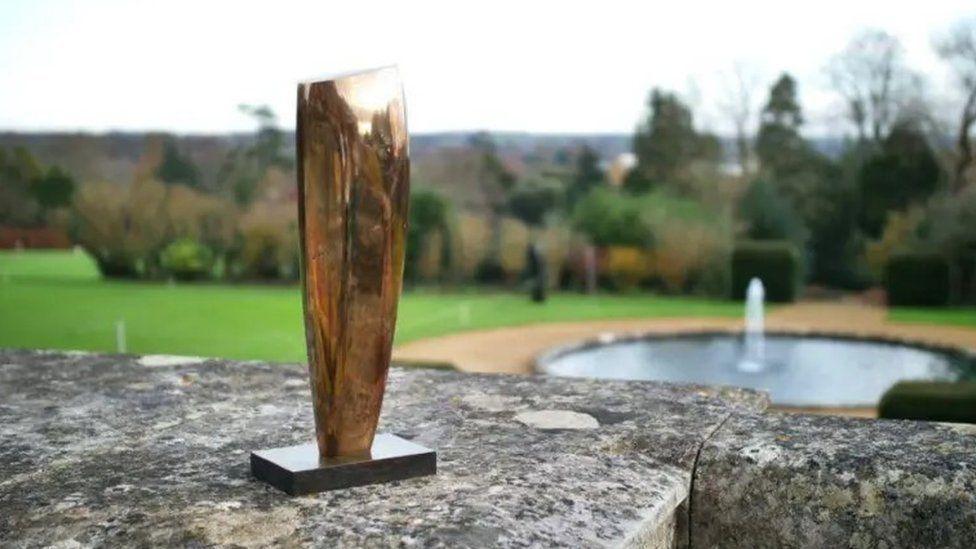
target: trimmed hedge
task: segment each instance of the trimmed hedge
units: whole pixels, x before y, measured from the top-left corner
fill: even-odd
[[[957,382],[904,381],[898,383],[888,390],[881,398],[878,409],[879,417],[889,419],[902,419],[970,423],[976,423],[976,381]]]
[[[890,256],[885,268],[884,282],[889,306],[944,306],[949,303],[951,292],[949,263],[945,257],[932,253],[903,253]]]
[[[746,241],[737,243],[731,257],[732,295],[733,299],[744,299],[749,282],[754,277],[760,278],[764,286],[766,299],[772,302],[793,302],[797,296],[801,272],[799,253],[793,243],[783,240],[771,240],[769,241]]]

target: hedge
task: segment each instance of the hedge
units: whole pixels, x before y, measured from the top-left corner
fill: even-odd
[[[879,417],[889,419],[901,419],[972,423],[976,423],[976,382],[969,381],[961,382],[905,381],[898,383],[888,390],[881,398],[878,409]]]
[[[890,256],[885,268],[884,282],[889,306],[944,306],[948,304],[951,292],[949,263],[945,257],[932,253],[903,253]]]
[[[744,299],[749,282],[754,277],[759,278],[764,285],[766,300],[773,302],[793,302],[797,295],[800,279],[801,270],[799,254],[796,248],[791,242],[783,240],[771,240],[769,241],[747,241],[737,243],[732,254],[731,262],[732,284],[732,297],[736,299]]]

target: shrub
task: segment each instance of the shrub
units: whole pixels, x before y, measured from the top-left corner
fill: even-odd
[[[595,189],[579,203],[574,213],[575,227],[595,245],[603,249],[601,276],[612,288],[625,289],[651,284],[670,293],[693,291],[711,293],[725,287],[720,296],[727,297],[728,259],[730,244],[730,215],[705,207],[699,202],[661,189],[637,196],[622,194],[606,189]]]
[[[603,188],[597,188],[581,200],[574,211],[574,227],[589,237],[592,243],[598,246],[646,246],[650,244],[652,237],[650,228],[643,217],[641,200]]]
[[[526,266],[526,250],[532,239],[532,234],[529,228],[523,223],[513,218],[505,217],[501,219],[500,227],[498,260],[504,274],[504,282],[509,283],[517,281],[524,271]]]
[[[295,280],[298,276],[297,264],[298,246],[289,228],[275,225],[255,225],[243,229],[241,234],[243,243],[240,252],[240,263],[243,277],[251,279],[272,280],[280,279],[287,280]]]
[[[754,277],[759,278],[763,283],[767,300],[774,302],[792,302],[796,297],[801,272],[799,255],[794,245],[787,241],[748,241],[738,243],[733,251],[731,263],[732,279],[732,298],[743,299],[750,280]]]
[[[440,243],[446,241],[449,236],[449,204],[445,198],[433,191],[422,189],[415,189],[410,196],[409,220],[405,256],[405,279],[412,283],[419,281],[427,275],[448,269],[450,262],[450,246],[438,245],[437,250],[441,256],[435,259],[434,269],[430,269],[430,265],[424,265],[424,260],[430,258],[430,252],[434,246],[432,242],[436,237]]]
[[[616,290],[631,290],[635,289],[652,274],[652,268],[649,256],[645,251],[639,248],[618,246],[606,248],[606,273]]]
[[[505,281],[505,272],[502,266],[498,260],[493,258],[484,258],[477,266],[474,273],[474,277],[477,282],[484,284],[500,284]]]
[[[168,241],[168,222],[166,217],[167,187],[154,180],[137,180],[130,185],[102,182],[92,182],[82,185],[74,196],[73,203],[74,219],[72,225],[74,239],[94,257],[103,275],[107,277],[131,277],[151,275],[158,258],[158,253]]]
[[[722,272],[705,274],[715,270],[727,270],[728,244],[723,231],[717,231],[705,224],[676,221],[671,223],[662,224],[654,231],[657,236],[655,245],[650,255],[652,274],[667,293],[680,293],[692,290],[695,285],[705,287],[694,288],[706,293],[717,284],[721,284]],[[720,296],[724,297],[728,294],[726,289]],[[719,257],[726,261],[715,261]]]
[[[469,212],[459,211],[456,217],[456,229],[450,233],[454,272],[461,280],[473,280],[480,264],[485,256],[491,239],[489,224],[486,218]]]
[[[174,241],[161,252],[161,265],[164,270],[175,278],[181,280],[195,280],[209,277],[212,273],[214,262],[213,254],[210,249],[193,239],[185,238]]]
[[[239,229],[240,241],[235,254],[235,263],[231,266],[235,275],[250,279],[281,280],[297,280],[299,276],[299,241],[297,224],[294,218],[294,205],[286,202],[278,203],[263,200],[252,203],[248,210],[239,220]]]
[[[976,381],[957,382],[903,381],[890,388],[881,398],[878,409],[879,417],[887,419],[900,419],[976,423]]]
[[[917,245],[917,235],[919,227],[923,220],[923,213],[921,209],[915,208],[905,212],[889,212],[885,226],[881,236],[878,240],[868,242],[865,247],[864,254],[868,267],[872,270],[872,274],[879,280],[883,278],[886,265],[893,254],[909,249]]]
[[[902,306],[943,306],[948,304],[950,296],[950,276],[948,260],[940,254],[915,252],[896,254],[889,259],[886,266],[884,280],[889,305]]]

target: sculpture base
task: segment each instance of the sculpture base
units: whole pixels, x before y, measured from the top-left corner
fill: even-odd
[[[375,436],[370,456],[337,457],[320,460],[317,444],[312,443],[252,452],[250,458],[252,475],[291,495],[305,495],[319,492],[393,481],[436,474],[436,452],[391,434],[380,434]]]

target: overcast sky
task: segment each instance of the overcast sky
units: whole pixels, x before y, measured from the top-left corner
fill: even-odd
[[[482,129],[542,132],[630,132],[639,118],[649,88],[660,85],[684,93],[695,105],[698,124],[720,132],[728,128],[715,106],[732,65],[739,61],[768,81],[785,69],[797,76],[813,134],[838,130],[837,105],[822,69],[856,32],[869,26],[884,29],[901,39],[911,66],[925,74],[937,94],[948,87],[948,76],[931,50],[932,39],[960,17],[976,14],[974,0],[878,1],[715,1],[621,2],[606,0],[583,2],[503,1],[455,2],[343,0],[339,2],[239,1],[1,0],[0,5],[0,130],[164,130],[183,133],[220,132],[251,129],[250,121],[236,110],[239,103],[267,104],[280,114],[282,125],[292,128],[296,82],[321,74],[393,63],[400,64],[406,90],[411,132]]]

